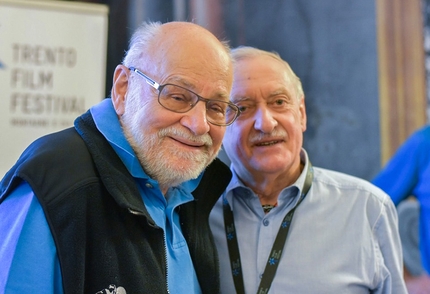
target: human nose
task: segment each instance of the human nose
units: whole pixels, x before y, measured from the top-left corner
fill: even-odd
[[[255,118],[254,124],[254,128],[264,133],[271,133],[277,125],[278,123],[271,112],[267,107],[259,107],[255,113],[254,120]]]
[[[184,116],[180,119],[181,124],[188,128],[194,135],[202,135],[208,133],[210,129],[209,123],[206,116],[206,103],[203,101],[198,101],[196,105],[192,109],[187,112],[182,115]]]

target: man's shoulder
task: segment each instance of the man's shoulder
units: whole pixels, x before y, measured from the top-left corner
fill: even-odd
[[[314,167],[314,181],[320,185],[327,186],[334,188],[341,193],[348,195],[355,194],[359,195],[372,197],[378,199],[379,201],[386,202],[389,197],[386,193],[376,186],[367,180],[362,178],[345,173],[333,170],[318,167]]]
[[[31,157],[41,156],[45,156],[51,153],[65,153],[71,155],[74,146],[78,145],[83,142],[79,135],[74,128],[69,128],[57,132],[48,134],[41,137],[37,139],[28,146],[23,154],[24,157],[27,153],[31,153]]]
[[[80,162],[85,162],[88,158],[88,151],[83,141],[74,128],[70,128],[43,136],[31,143],[21,155],[17,162],[21,169],[31,166],[36,166],[38,170],[53,168],[57,169],[61,169],[61,166],[77,164]]]
[[[2,193],[15,188],[22,180],[26,181],[34,190],[46,189],[55,190],[54,187],[60,186],[58,182],[78,182],[95,174],[90,154],[84,142],[74,128],[70,128],[41,137],[29,145],[24,151],[16,163],[5,176],[2,181]]]

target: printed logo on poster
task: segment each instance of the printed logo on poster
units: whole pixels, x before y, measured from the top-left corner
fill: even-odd
[[[27,43],[15,42],[11,44],[12,56],[12,66],[10,70],[10,86],[11,90],[9,108],[11,116],[10,123],[12,127],[22,127],[26,126],[33,127],[62,127],[71,126],[75,117],[85,112],[85,97],[83,93],[77,94],[81,88],[71,88],[67,82],[72,82],[80,75],[77,71],[80,62],[78,53],[79,49],[74,47],[58,46],[51,46],[46,44],[26,42]]]
[[[90,107],[103,99],[105,95],[105,85],[107,41],[108,6],[101,4],[60,1],[50,1],[0,0],[0,129],[3,139],[0,149],[0,178],[14,163],[24,149],[34,140],[44,135],[72,126],[75,119]]]

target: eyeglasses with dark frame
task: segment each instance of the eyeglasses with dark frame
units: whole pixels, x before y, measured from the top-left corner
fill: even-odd
[[[206,104],[206,115],[207,121],[214,125],[221,126],[227,126],[233,123],[240,114],[239,108],[233,103],[221,100],[203,98],[197,94],[190,90],[178,85],[168,83],[163,85],[159,84],[150,78],[137,68],[133,67],[129,67],[129,70],[135,72],[141,77],[145,79],[146,83],[158,91],[158,101],[161,106],[170,111],[178,113],[184,113],[190,111],[200,100]]]

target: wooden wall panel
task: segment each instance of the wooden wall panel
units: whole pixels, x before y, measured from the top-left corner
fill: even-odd
[[[381,143],[381,164],[384,164],[411,133],[426,123],[426,101],[425,56],[423,41],[423,28],[421,0],[376,0],[377,12],[379,76]]]

